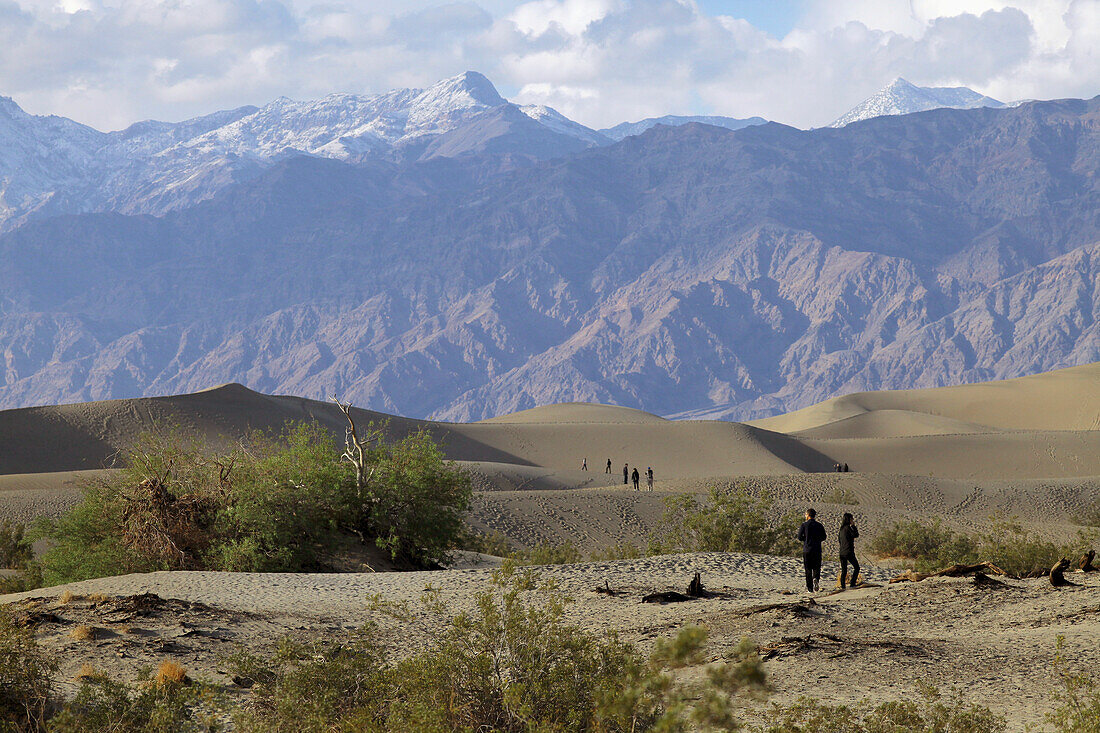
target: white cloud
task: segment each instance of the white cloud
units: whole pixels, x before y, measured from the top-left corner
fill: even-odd
[[[372,92],[402,86],[421,86],[468,69],[480,70],[519,101],[549,104],[595,127],[665,113],[712,113],[743,117],[758,115],[802,126],[824,125],[899,74],[919,84],[963,84],[1004,100],[1100,94],[1100,0],[807,0],[805,16],[794,31],[777,40],[743,20],[706,15],[692,0],[171,0],[0,0],[0,89],[34,112],[63,114],[102,128],[116,128],[145,117],[177,119],[226,107],[262,103],[280,95],[306,99],[335,91]]]

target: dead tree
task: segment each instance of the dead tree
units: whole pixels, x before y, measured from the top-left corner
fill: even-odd
[[[1070,566],[1070,562],[1067,558],[1063,557],[1052,567],[1049,573],[1049,579],[1052,586],[1056,587],[1060,587],[1078,585],[1065,579],[1064,573]]]
[[[696,572],[687,589],[687,595],[698,598],[703,597],[709,597],[710,594],[706,591],[701,581],[701,574]]]
[[[1089,549],[1087,553],[1082,556],[1078,564],[1078,571],[1088,573],[1100,570],[1093,565],[1093,561],[1097,552],[1093,549]]]
[[[378,432],[373,430],[365,437],[360,436],[354,419],[351,413],[351,404],[342,402],[334,395],[332,398],[346,418],[348,424],[345,430],[345,450],[342,457],[349,461],[355,469],[356,479],[357,499],[361,500],[374,470],[367,471],[367,447],[378,439]]]

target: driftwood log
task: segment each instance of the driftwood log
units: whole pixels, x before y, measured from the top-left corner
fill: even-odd
[[[1070,568],[1070,562],[1067,558],[1063,557],[1053,566],[1049,572],[1049,576],[1050,584],[1055,587],[1073,586],[1078,584],[1068,581],[1064,576],[1064,572]]]
[[[975,564],[956,564],[938,571],[930,573],[921,573],[910,570],[891,579],[889,583],[910,582],[919,582],[932,577],[961,577],[976,574],[986,575],[991,574],[1003,576],[1008,575],[1003,570],[989,562],[983,562]]]
[[[1078,572],[1083,572],[1087,573],[1092,572],[1096,572],[1100,569],[1096,568],[1093,564],[1096,553],[1095,549],[1089,549],[1087,553],[1082,556],[1078,564]]]

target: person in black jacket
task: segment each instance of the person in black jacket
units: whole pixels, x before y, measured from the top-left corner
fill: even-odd
[[[633,485],[635,491],[639,490],[640,473],[637,467],[635,467],[632,472],[631,477]]]
[[[850,584],[854,588],[857,584],[860,567],[854,551],[854,540],[859,537],[858,529],[854,524],[852,513],[844,513],[838,534],[839,546],[839,556],[841,567],[839,579],[841,589],[846,588],[847,572],[847,566],[851,563],[853,571]]]
[[[822,544],[827,535],[823,525],[816,521],[816,510],[810,507],[805,514],[806,521],[802,523],[797,533],[797,539],[803,543],[803,557],[807,590],[813,592],[820,589],[820,575],[822,556]]]

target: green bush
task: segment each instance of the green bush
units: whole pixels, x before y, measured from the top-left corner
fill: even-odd
[[[33,559],[33,550],[30,542],[26,535],[24,525],[6,520],[0,520],[0,568],[9,569],[22,569]]]
[[[769,494],[756,499],[743,490],[728,491],[710,488],[707,503],[702,504],[692,495],[671,496],[665,499],[666,508],[662,522],[663,530],[653,536],[649,549],[651,554],[664,554],[674,552],[739,552],[784,555],[794,554],[798,548],[795,538],[800,521],[799,514],[792,512],[781,514]]]
[[[1001,521],[994,523],[991,530],[984,535],[971,535],[950,530],[937,519],[927,524],[911,520],[899,521],[879,534],[871,543],[871,550],[879,556],[912,560],[916,570],[923,572],[933,571],[958,563],[970,564],[988,560],[1012,576],[1025,577],[1045,574],[1063,556],[1073,559],[1081,554],[1083,549],[1093,543],[1093,538],[1081,534],[1075,543],[1057,544],[1046,540],[1014,521]]]
[[[44,722],[49,707],[52,688],[51,677],[57,667],[55,660],[44,650],[38,646],[31,632],[17,624],[10,611],[5,607],[0,607],[0,731],[25,731],[29,732],[45,730]]]
[[[367,457],[370,474],[362,487],[357,484],[355,470],[330,434],[315,424],[305,423],[290,426],[281,435],[254,434],[236,447],[222,450],[182,436],[179,431],[162,430],[145,435],[127,455],[123,470],[85,485],[82,503],[44,531],[54,544],[41,560],[45,582],[53,584],[122,573],[158,570],[303,571],[324,569],[333,551],[347,536],[356,536],[388,552],[395,562],[411,567],[433,566],[459,544],[472,491],[467,476],[445,460],[425,432],[391,444],[376,441]]]
[[[865,702],[858,707],[828,705],[806,697],[789,706],[773,705],[767,716],[767,725],[756,729],[759,733],[892,733],[915,731],[933,731],[947,733],[999,733],[1007,729],[1006,721],[984,706],[966,704],[959,698],[944,703],[937,691],[929,687],[922,687],[920,701],[893,701],[872,706]]]
[[[387,731],[636,731],[737,730],[735,695],[743,691],[765,689],[761,663],[750,643],[743,643],[726,662],[709,666],[703,682],[691,685],[676,683],[667,669],[701,663],[706,631],[688,626],[673,640],[658,644],[648,660],[612,635],[588,633],[563,621],[566,599],[551,586],[538,587],[531,572],[518,574],[508,565],[497,574],[498,589],[477,596],[475,610],[440,622],[441,631],[426,651],[395,660],[375,641],[376,634],[369,628],[344,644],[327,646],[284,642],[269,660],[246,654],[233,661],[237,675],[255,681],[253,708],[237,716],[237,727],[244,731],[319,731],[342,730]],[[429,601],[429,614],[442,619],[445,611],[437,601]]]
[[[61,709],[49,719],[48,728],[51,733],[100,733],[107,730],[116,733],[183,733],[219,730],[217,715],[219,702],[215,694],[203,685],[186,684],[157,684],[148,680],[135,687],[113,680],[103,675],[96,674],[84,679],[74,699],[65,703]]]
[[[1064,655],[1065,637],[1059,636],[1057,640],[1057,651],[1055,659],[1055,672],[1058,684],[1053,695],[1054,700],[1058,706],[1046,716],[1046,722],[1053,726],[1054,733],[1100,733],[1100,683],[1091,675],[1075,671],[1071,669]]]
[[[935,570],[957,563],[973,563],[978,561],[979,546],[976,539],[943,526],[938,518],[926,524],[915,520],[900,520],[876,536],[870,544],[871,551],[881,557],[906,559],[914,561],[916,569],[923,572]]]

